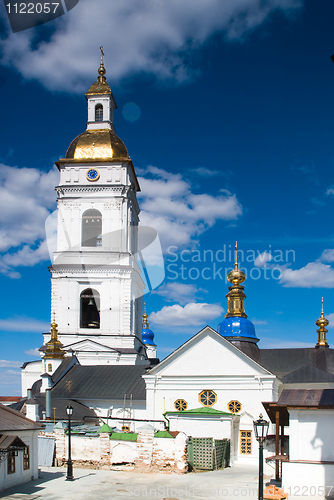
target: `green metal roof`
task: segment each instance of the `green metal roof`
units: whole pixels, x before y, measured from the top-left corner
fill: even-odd
[[[137,441],[137,439],[138,433],[116,433],[114,432],[110,435],[110,439],[113,440],[132,441]]]
[[[195,409],[180,411],[168,411],[164,414],[178,414],[183,415],[181,414],[190,415],[215,415],[217,416],[222,415],[233,416],[233,414],[228,412],[224,412],[210,407],[202,407],[200,408]]]
[[[156,438],[172,438],[174,439],[172,435],[167,431],[157,431],[154,436]]]
[[[101,433],[111,433],[113,432],[112,428],[108,425],[107,424],[103,424],[99,430],[98,432]]]

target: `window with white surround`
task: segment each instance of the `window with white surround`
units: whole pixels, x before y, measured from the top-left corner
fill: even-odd
[[[102,104],[97,104],[95,107],[95,121],[103,121],[103,108]]]

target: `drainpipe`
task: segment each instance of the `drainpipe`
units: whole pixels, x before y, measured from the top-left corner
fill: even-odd
[[[51,389],[46,389],[45,392],[45,397],[46,415],[46,420],[51,420]]]
[[[167,422],[167,429],[169,432],[170,426],[170,422],[166,415],[166,413],[164,413],[163,416],[164,418]]]

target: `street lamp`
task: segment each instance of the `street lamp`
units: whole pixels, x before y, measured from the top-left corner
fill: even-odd
[[[67,469],[67,473],[66,480],[70,481],[74,480],[73,473],[73,466],[71,456],[71,417],[73,413],[73,407],[69,404],[66,408],[66,412],[68,416],[68,454]]]
[[[254,430],[256,439],[259,443],[259,488],[258,499],[263,500],[263,445],[268,433],[269,424],[270,423],[263,419],[263,414],[259,414],[259,419],[253,422]]]

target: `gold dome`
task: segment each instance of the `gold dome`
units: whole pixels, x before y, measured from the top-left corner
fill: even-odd
[[[88,91],[85,95],[87,96],[92,95],[104,94],[105,95],[112,95],[112,93],[109,84],[105,81],[100,81],[98,78],[98,81],[93,83]]]
[[[318,334],[318,341],[316,345],[314,346],[317,348],[324,348],[322,347],[328,348],[329,346],[327,342],[327,337],[326,337],[328,330],[324,327],[328,326],[329,322],[324,316],[323,305],[323,297],[322,299],[322,307],[321,314],[320,318],[314,323],[320,328],[317,330]]]
[[[75,138],[71,143],[67,151],[65,158],[70,159],[129,159],[127,148],[120,138],[109,129],[93,129],[91,130],[87,130]]]

